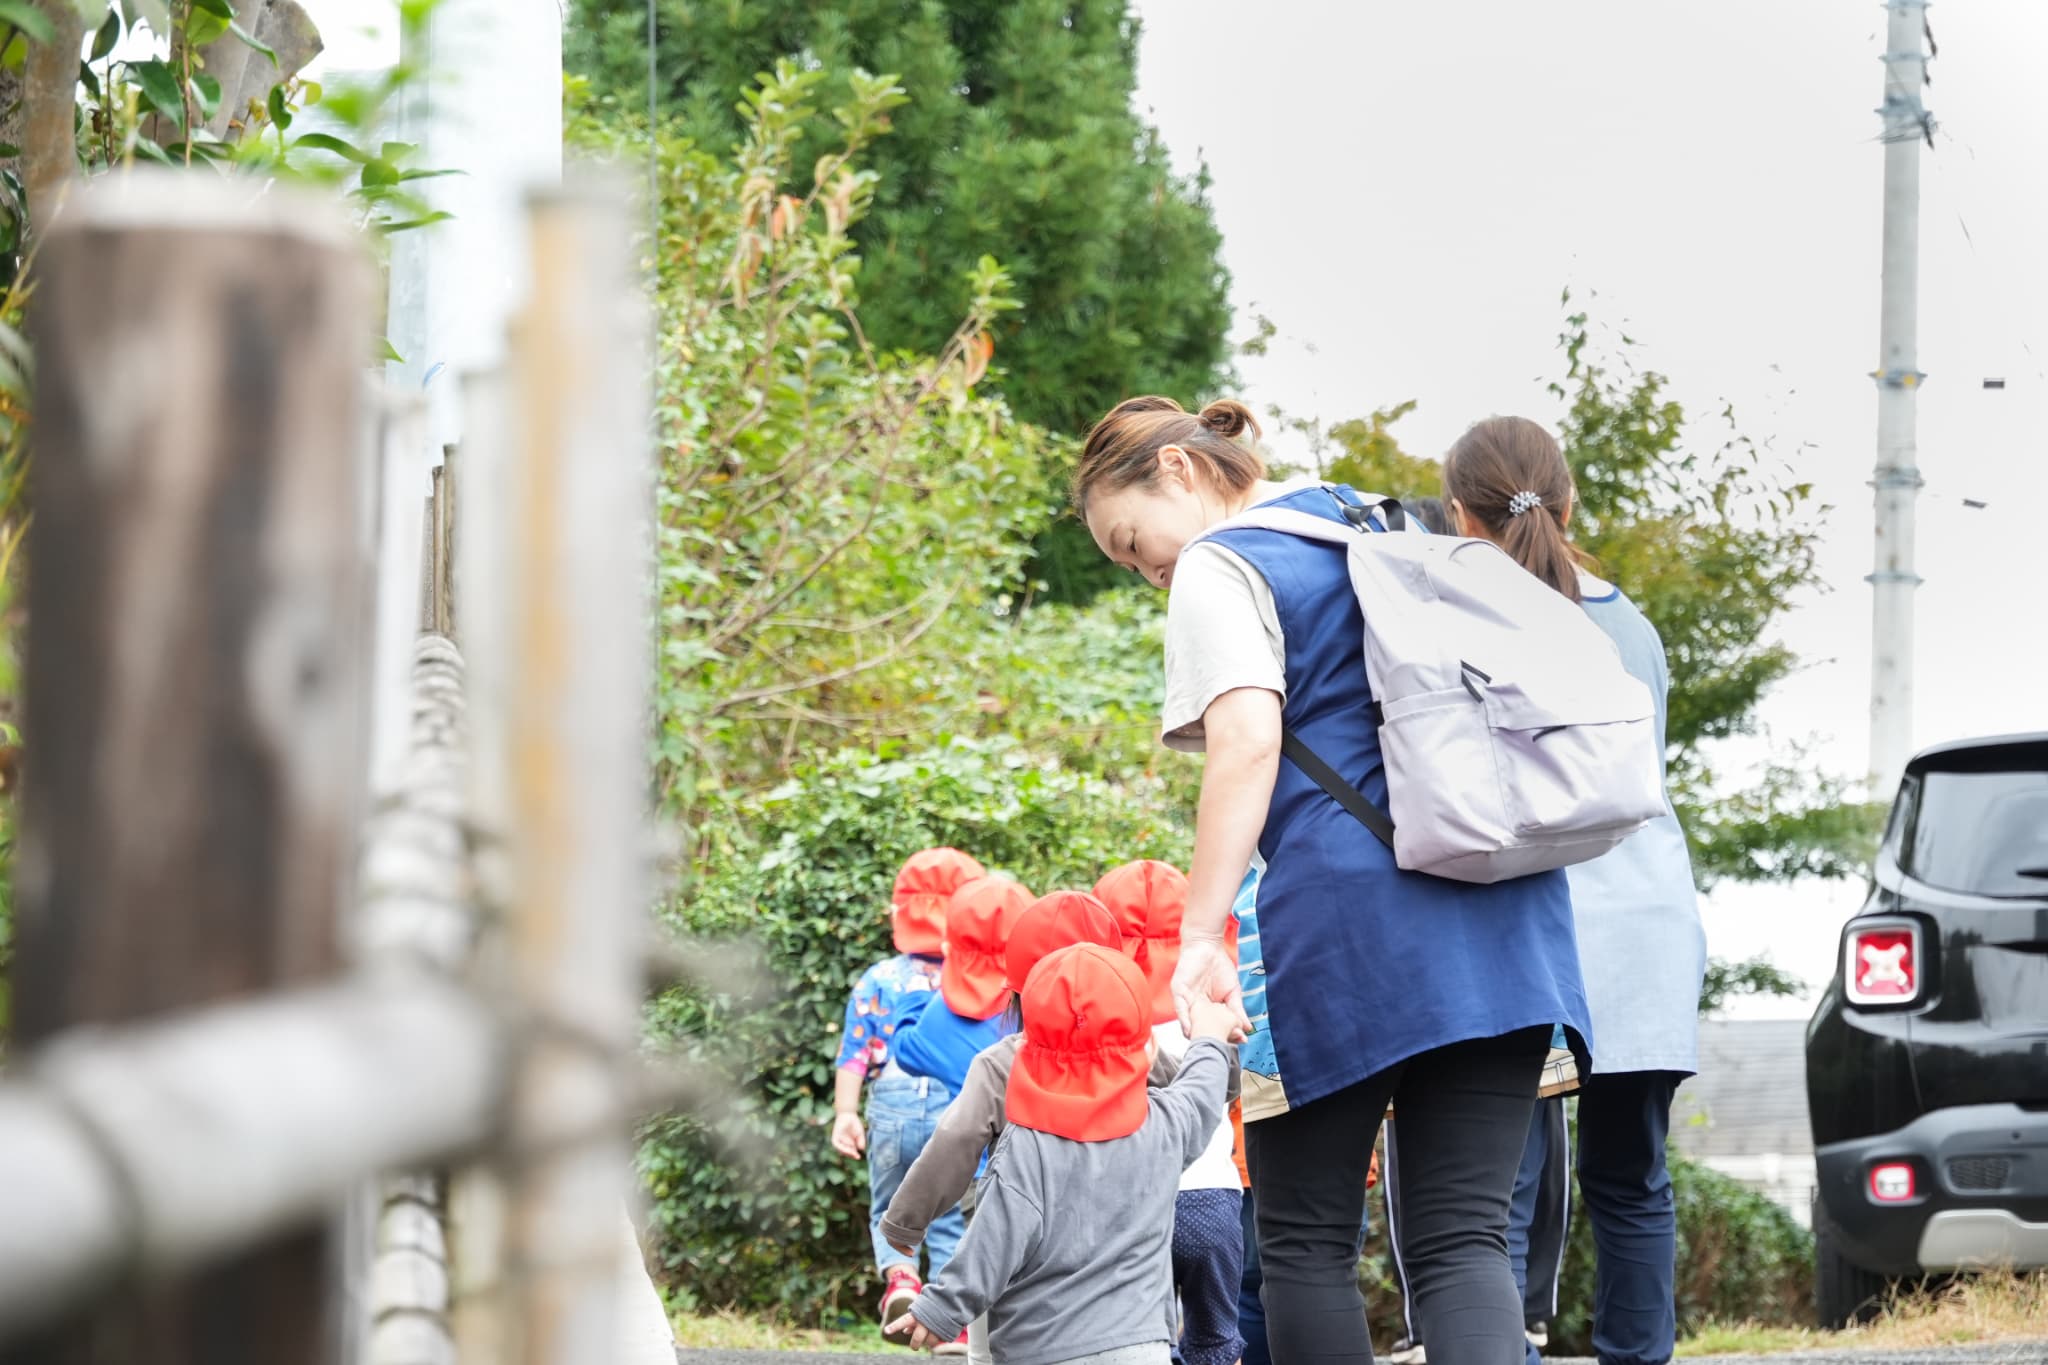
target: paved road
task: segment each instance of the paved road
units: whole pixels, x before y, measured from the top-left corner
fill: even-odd
[[[1712,1357],[1713,1365],[2048,1365],[2048,1341],[1893,1351],[1806,1352],[1768,1357]],[[680,1350],[679,1365],[908,1365],[909,1354],[901,1352],[883,1355],[829,1354],[823,1353]],[[1549,1365],[1591,1365],[1591,1363],[1556,1357]]]

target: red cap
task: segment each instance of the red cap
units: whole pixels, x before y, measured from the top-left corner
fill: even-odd
[[[1008,1123],[1081,1142],[1108,1141],[1135,1133],[1147,1118],[1148,1045],[1151,1040],[1150,989],[1138,967],[1121,953],[1096,944],[1076,944],[1052,953],[1031,972],[1023,992],[1024,1037],[1009,1080],[1005,1109]]]
[[[1096,897],[1085,891],[1064,890],[1051,893],[1031,905],[1012,926],[1007,951],[1007,980],[1010,988],[1020,993],[1027,978],[1039,961],[1058,949],[1085,942],[1121,951],[1123,941],[1115,919]]]
[[[1016,921],[1031,903],[1031,894],[1017,882],[1006,877],[988,876],[964,884],[951,898],[945,921],[944,962],[941,971],[941,992],[949,1008],[964,1018],[987,1019],[1002,1011],[1011,995],[1006,976],[1006,947]]]
[[[1117,868],[1103,877],[1094,892],[1116,918],[1125,938],[1125,946],[1151,983],[1153,1022],[1165,1022],[1177,1017],[1169,986],[1180,955],[1181,929],[1188,896],[1188,878],[1172,865],[1154,860],[1140,860]]]
[[[986,875],[983,866],[969,855],[956,849],[942,847],[922,851],[909,857],[896,878],[891,908],[893,943],[899,952],[935,956],[943,952],[945,913],[952,896],[963,884]]]

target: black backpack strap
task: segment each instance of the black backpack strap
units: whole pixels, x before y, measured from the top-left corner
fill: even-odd
[[[1282,753],[1391,850],[1394,840],[1394,826],[1390,817],[1374,805],[1315,753],[1290,729],[1283,728]]]
[[[1407,513],[1401,502],[1393,497],[1379,497],[1371,502],[1353,502],[1345,499],[1335,485],[1325,485],[1346,521],[1356,529],[1368,531],[1373,530],[1370,519],[1375,513],[1380,514],[1386,531],[1399,532],[1407,529]]]

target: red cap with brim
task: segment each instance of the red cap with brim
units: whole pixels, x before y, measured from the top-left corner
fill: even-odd
[[[1146,1085],[1150,1065],[1146,1047],[1151,1040],[1150,990],[1140,969],[1121,953],[1097,944],[1077,944],[1051,953],[1032,970],[1022,994],[1025,1033],[1008,1084],[1005,1111],[1008,1123],[1076,1141],[1099,1142],[1128,1136],[1142,1127],[1148,1112]]]
[[[1009,1001],[1010,991],[1006,973],[1006,949],[1014,924],[1032,902],[1030,892],[1010,878],[990,876],[968,882],[954,893],[946,914],[944,961],[941,971],[941,992],[948,1007],[966,1019],[986,1019],[1000,1013]]]
[[[898,952],[938,957],[943,952],[945,914],[953,894],[964,884],[987,874],[981,864],[969,855],[956,849],[942,847],[921,851],[906,861],[896,879],[891,907],[892,940]]]
[[[1139,860],[1110,871],[1097,885],[1094,893],[1113,914],[1125,936],[1125,945],[1151,985],[1153,1022],[1165,1022],[1177,1016],[1169,985],[1180,956],[1182,923],[1188,898],[1188,878],[1175,867],[1156,860]]]
[[[1020,993],[1032,969],[1053,951],[1084,942],[1122,951],[1122,938],[1115,919],[1096,897],[1086,891],[1064,890],[1053,892],[1032,904],[1012,926],[1007,950],[1007,980],[1011,989]]]

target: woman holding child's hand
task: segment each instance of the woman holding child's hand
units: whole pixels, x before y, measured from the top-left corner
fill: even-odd
[[[1390,1100],[1403,1120],[1405,1269],[1431,1365],[1514,1365],[1525,1357],[1522,1309],[1505,1248],[1508,1204],[1553,1026],[1561,1023],[1584,1068],[1588,1023],[1566,880],[1561,871],[1483,886],[1400,871],[1382,844],[1281,751],[1290,734],[1382,807],[1388,794],[1363,658],[1363,623],[1340,546],[1222,522],[1268,504],[1345,523],[1345,508],[1385,529],[1355,492],[1311,482],[1273,483],[1244,434],[1258,429],[1244,405],[1224,400],[1194,414],[1155,396],[1121,403],[1090,432],[1075,481],[1075,506],[1105,556],[1169,592],[1163,732],[1168,746],[1206,752],[1180,964],[1171,983],[1177,1014],[1191,1032],[1221,1016],[1249,1034],[1241,1048],[1246,1157],[1254,1196],[1270,1350],[1280,1365],[1358,1357],[1370,1347],[1354,1265],[1370,1154]],[[1223,931],[1236,916],[1239,966],[1232,971]]]
[[[1180,1024],[1190,1037],[1196,1036],[1195,1012],[1200,1005],[1213,1004],[1227,1011],[1235,1024],[1228,1041],[1244,1042],[1251,1024],[1244,1014],[1238,969],[1221,935],[1198,937],[1184,931],[1180,957],[1170,986]]]

